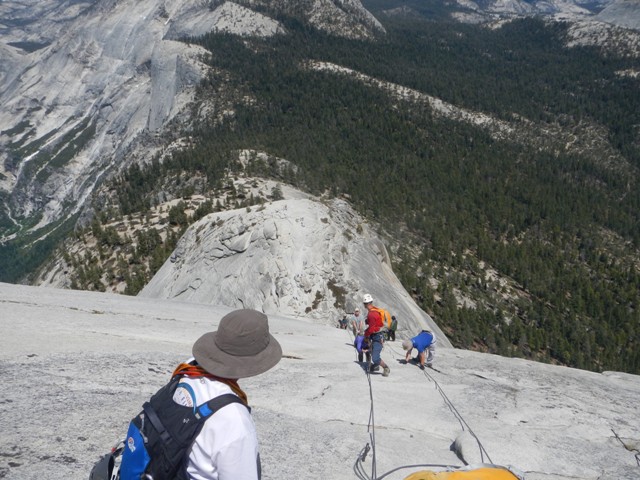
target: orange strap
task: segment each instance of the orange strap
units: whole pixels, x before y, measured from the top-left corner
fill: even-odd
[[[219,377],[208,372],[199,365],[193,365],[186,363],[182,363],[173,371],[172,377],[179,375],[187,376],[191,378],[204,377],[223,383],[229,386],[232,390],[242,401],[246,405],[248,405],[248,399],[246,394],[239,386],[236,380]]]

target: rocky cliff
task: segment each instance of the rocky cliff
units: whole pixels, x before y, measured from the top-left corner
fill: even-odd
[[[269,36],[286,32],[280,22],[257,10],[259,2],[228,2],[185,0],[172,1],[156,0],[104,0],[72,2],[53,0],[38,2],[28,0],[23,2],[5,1],[0,3],[0,200],[0,235],[8,239],[21,232],[43,228],[84,208],[87,199],[103,179],[134,161],[147,162],[177,130],[175,122],[190,122],[185,108],[193,97],[194,88],[206,74],[202,59],[206,51],[178,40],[187,37],[196,37],[212,31],[221,31],[244,36]],[[297,5],[295,12],[319,28],[348,37],[370,36],[383,27],[356,1],[328,2],[320,0]],[[281,7],[294,5],[290,2],[279,2]]]
[[[372,293],[376,304],[389,310],[399,320],[399,336],[407,338],[427,326],[437,332],[444,347],[451,345],[433,320],[418,307],[392,271],[389,256],[383,242],[371,226],[344,201],[337,199],[323,202],[302,198],[278,201],[262,206],[211,214],[192,225],[182,237],[170,258],[138,296],[161,298],[242,308],[253,308],[267,313],[311,318],[320,323],[335,325],[345,312],[352,312],[356,306],[360,306],[364,293]]]

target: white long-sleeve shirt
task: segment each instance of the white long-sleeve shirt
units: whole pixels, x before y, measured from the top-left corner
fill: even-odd
[[[232,403],[219,410],[209,418],[196,438],[189,456],[187,471],[191,480],[259,480],[260,476],[257,435],[252,417],[246,407],[240,404]],[[179,383],[188,383],[196,395],[193,400],[188,389],[178,387],[173,398],[176,403],[186,406],[200,405],[218,396],[233,392],[229,385],[203,377],[184,377]]]

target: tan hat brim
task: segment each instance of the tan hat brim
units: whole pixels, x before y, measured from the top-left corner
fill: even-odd
[[[269,333],[269,342],[266,348],[254,355],[241,356],[228,354],[220,349],[216,343],[217,332],[209,332],[200,337],[194,344],[192,351],[193,356],[200,366],[212,374],[224,378],[234,379],[250,377],[263,373],[275,366],[280,360],[282,356],[282,349],[279,342]]]

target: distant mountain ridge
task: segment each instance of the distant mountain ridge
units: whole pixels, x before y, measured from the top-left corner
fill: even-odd
[[[384,26],[357,0],[334,2],[319,0],[299,3],[282,0],[275,2],[166,2],[155,0],[115,2],[111,0],[68,2],[49,0],[42,2],[5,1],[0,4],[2,27],[0,31],[0,210],[0,236],[5,242],[32,233],[38,238],[46,235],[61,222],[83,211],[101,182],[133,162],[144,163],[164,149],[179,129],[189,125],[193,120],[187,108],[193,100],[195,88],[208,73],[201,59],[208,53],[197,46],[175,41],[179,38],[202,35],[210,31],[252,36],[286,35],[284,24],[266,11],[296,16],[331,35],[368,39],[384,33]],[[578,12],[580,17],[596,12],[612,24],[622,19],[630,29],[640,14],[630,1],[494,1],[472,2],[461,0],[458,4],[462,10],[491,15],[544,14]]]
[[[417,15],[429,17],[438,11],[438,15],[447,16],[461,22],[470,23],[484,23],[507,18],[518,18],[524,16],[537,16],[572,21],[587,20],[605,22],[616,26],[638,30],[640,23],[640,8],[635,0],[458,0],[448,3],[414,1],[410,0],[381,2],[374,0],[368,0],[363,3],[375,12],[382,11],[390,15]]]
[[[0,201],[0,235],[6,239],[48,227],[82,210],[100,181],[132,162],[144,163],[164,146],[163,132],[170,122],[189,123],[186,107],[193,98],[194,89],[207,74],[199,58],[208,54],[199,47],[175,41],[185,36],[196,37],[212,31],[251,36],[266,36],[284,33],[279,21],[255,10],[260,2],[210,2],[146,0],[69,2],[49,0],[42,2],[1,2],[0,9],[3,27],[0,31]],[[318,0],[301,4],[282,1],[272,5],[285,11],[292,8],[318,28],[355,38],[369,36],[383,28],[356,0],[337,3]]]
[[[638,28],[638,21],[640,17],[640,9],[637,3],[632,0],[476,0],[456,0],[459,6],[482,15],[492,16],[549,15],[559,18],[564,18],[572,20],[588,17],[627,28]]]
[[[622,27],[636,30],[640,30],[640,4],[634,0],[617,0],[609,3],[595,18],[598,20],[616,25]]]

